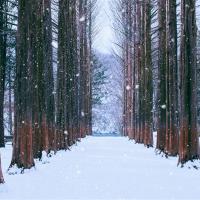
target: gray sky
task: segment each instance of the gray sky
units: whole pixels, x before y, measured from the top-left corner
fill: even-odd
[[[98,25],[99,32],[94,42],[94,47],[98,50],[103,53],[111,53],[114,40],[114,35],[112,27],[112,15],[110,9],[109,4],[111,0],[98,0],[98,5],[99,13],[97,17],[97,21],[96,22]]]

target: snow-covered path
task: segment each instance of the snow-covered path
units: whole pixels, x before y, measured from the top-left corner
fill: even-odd
[[[21,175],[10,175],[6,174],[6,169],[9,165],[11,154],[11,146],[4,149],[0,149],[2,156],[3,167],[6,184],[0,187],[0,199],[61,199],[151,199],[200,199],[200,171],[186,168],[182,169],[176,167],[177,162],[177,158],[172,158],[166,159],[155,155],[154,149],[147,149],[142,145],[137,145],[125,138],[117,137],[86,137],[78,146],[74,146],[71,151],[63,152],[58,152],[57,155],[49,159],[49,163],[43,164],[40,162],[36,162],[36,169],[28,171]]]

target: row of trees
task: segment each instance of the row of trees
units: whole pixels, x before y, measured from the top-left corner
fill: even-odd
[[[118,1],[118,12],[121,18],[119,25],[123,30],[121,36],[122,60],[124,68],[124,135],[128,135],[130,139],[134,139],[138,143],[143,143],[148,147],[153,146],[153,115],[156,110],[157,116],[157,143],[156,148],[158,151],[170,156],[174,156],[179,155],[179,163],[183,164],[188,161],[199,158],[199,148],[197,126],[197,81],[196,77],[197,63],[197,56],[196,47],[197,37],[196,14],[196,5],[195,0],[187,1],[181,0],[181,19],[178,18],[177,11],[177,5],[178,1],[162,0],[137,0],[133,1],[127,0]],[[180,42],[178,39],[178,31],[177,24],[180,19],[181,27]],[[181,46],[178,48],[179,41]]]
[[[34,166],[34,158],[41,159],[44,151],[47,155],[52,151],[56,151],[62,149],[67,149],[79,140],[92,132],[92,114],[91,110],[92,104],[91,70],[92,60],[92,22],[91,13],[96,1],[90,0],[64,0],[57,2],[49,0],[41,0],[37,1],[29,0],[19,0],[15,2],[18,8],[17,40],[16,47],[16,62],[14,92],[14,129],[13,152],[10,168],[15,165],[23,170]],[[5,69],[7,66],[5,61],[7,44],[4,36],[6,32],[5,26],[0,27],[0,46],[4,51],[0,51],[0,57],[1,69]],[[55,34],[57,34],[57,60],[54,65],[52,44]],[[58,24],[55,23],[57,20],[52,19],[52,3],[58,5]],[[0,12],[0,25],[6,24],[7,12]],[[6,0],[0,2],[6,10]],[[1,97],[2,99],[5,91],[1,90]],[[3,104],[0,108],[0,113],[3,113]],[[58,71],[55,79],[54,77],[54,71]],[[4,90],[4,84],[2,83],[0,88]],[[3,181],[0,171],[0,180]]]
[[[16,56],[15,50],[16,44],[16,31],[17,25],[16,27],[17,17],[17,5],[15,0],[4,0],[6,1],[1,1],[1,14],[0,12],[1,27],[0,31],[1,43],[0,47],[1,49],[1,89],[2,93],[1,97],[1,115],[0,126],[2,127],[0,133],[0,147],[4,147],[5,146],[4,139],[4,129],[6,126],[6,129],[9,133],[11,136],[13,133],[13,97],[12,99],[13,93],[14,71],[15,70]],[[3,109],[8,112],[3,114]]]

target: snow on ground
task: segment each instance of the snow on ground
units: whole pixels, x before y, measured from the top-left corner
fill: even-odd
[[[200,199],[200,171],[195,169],[181,168],[177,167],[177,158],[171,158],[167,159],[163,157],[155,155],[155,150],[146,148],[142,145],[134,144],[134,142],[122,137],[88,137],[68,152],[62,151],[57,153],[57,155],[50,158],[48,163],[44,164],[40,162],[36,162],[36,168],[25,172],[24,174],[12,175],[7,175],[6,170],[9,165],[11,156],[11,146],[7,146],[5,149],[1,149],[4,175],[7,184],[0,186],[0,199],[27,199],[93,199],[154,199]]]

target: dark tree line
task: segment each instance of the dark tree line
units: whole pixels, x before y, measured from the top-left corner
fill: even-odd
[[[2,126],[0,133],[0,147],[4,147],[4,128],[7,123],[8,125],[6,128],[8,132],[12,135],[13,133],[13,125],[12,121],[13,115],[13,101],[12,97],[13,93],[13,89],[14,71],[16,59],[15,51],[16,41],[16,35],[17,5],[15,0],[2,0],[0,3],[1,8],[0,11],[0,22],[1,26],[0,30],[1,44],[0,46],[1,50],[0,52],[1,56],[0,60],[1,64],[1,119],[1,128]],[[3,115],[3,108],[7,111],[6,115]],[[7,95],[8,94],[5,99],[5,91]],[[5,118],[7,118],[7,121],[5,121]]]
[[[196,47],[197,37],[196,14],[196,4],[194,0],[189,1],[181,0],[181,20],[180,47],[178,47],[178,27],[177,29],[178,20],[177,5],[178,1],[162,0],[135,1],[123,0],[118,2],[118,13],[120,13],[120,19],[117,27],[121,32],[121,57],[124,68],[124,120],[123,124],[124,128],[124,135],[136,141],[136,143],[144,143],[145,146],[149,147],[153,145],[153,106],[156,107],[157,115],[157,141],[156,148],[158,153],[163,153],[167,156],[179,156],[179,163],[183,164],[188,161],[199,158],[199,148],[197,126],[197,63],[197,52]],[[156,50],[157,54],[154,53],[153,49],[155,45],[157,46]],[[155,43],[155,34],[156,35],[156,45]],[[156,66],[157,70],[153,70]]]
[[[79,140],[92,132],[92,114],[91,110],[92,106],[91,68],[92,60],[92,22],[91,13],[96,1],[78,0],[60,0],[58,6],[58,10],[53,10],[58,13],[58,20],[52,19],[52,7],[57,3],[50,0],[41,0],[37,1],[31,0],[20,0],[15,2],[18,13],[17,19],[16,46],[16,64],[14,74],[15,79],[14,84],[14,128],[13,153],[10,168],[15,165],[23,170],[35,166],[34,158],[42,159],[44,152],[47,156],[52,151],[56,152],[61,149],[68,149]],[[4,146],[3,106],[3,102],[5,83],[5,71],[7,67],[6,58],[7,54],[8,44],[6,39],[7,23],[6,18],[9,14],[6,10],[8,7],[7,1],[0,1],[0,68],[0,90],[1,94],[0,105],[0,135],[1,146]],[[57,61],[54,60],[52,42],[56,41],[58,45],[57,56]],[[3,182],[2,172],[0,167],[0,180]],[[54,76],[55,66],[57,69],[57,77]]]
[[[122,24],[124,28],[124,35],[122,47],[123,54],[122,58],[124,67],[124,129],[124,135],[128,135],[131,139],[135,139],[136,143],[143,143],[149,147],[153,145],[152,123],[153,117],[151,110],[152,110],[153,101],[152,68],[151,43],[151,5],[150,1],[129,1],[127,0],[122,2]]]
[[[54,92],[54,86],[52,56],[52,46],[51,1],[29,1],[19,1],[18,10],[17,56],[15,94],[15,127],[13,156],[11,166],[15,164],[21,168],[29,168],[33,166],[34,162],[33,158],[37,158],[41,159],[43,150],[48,154],[51,150],[56,151],[62,149],[67,149],[81,138],[91,133],[91,123],[90,62],[90,51],[88,29],[88,1],[59,1],[58,28],[58,63],[56,83],[56,92]],[[57,107],[55,108],[55,99]]]

